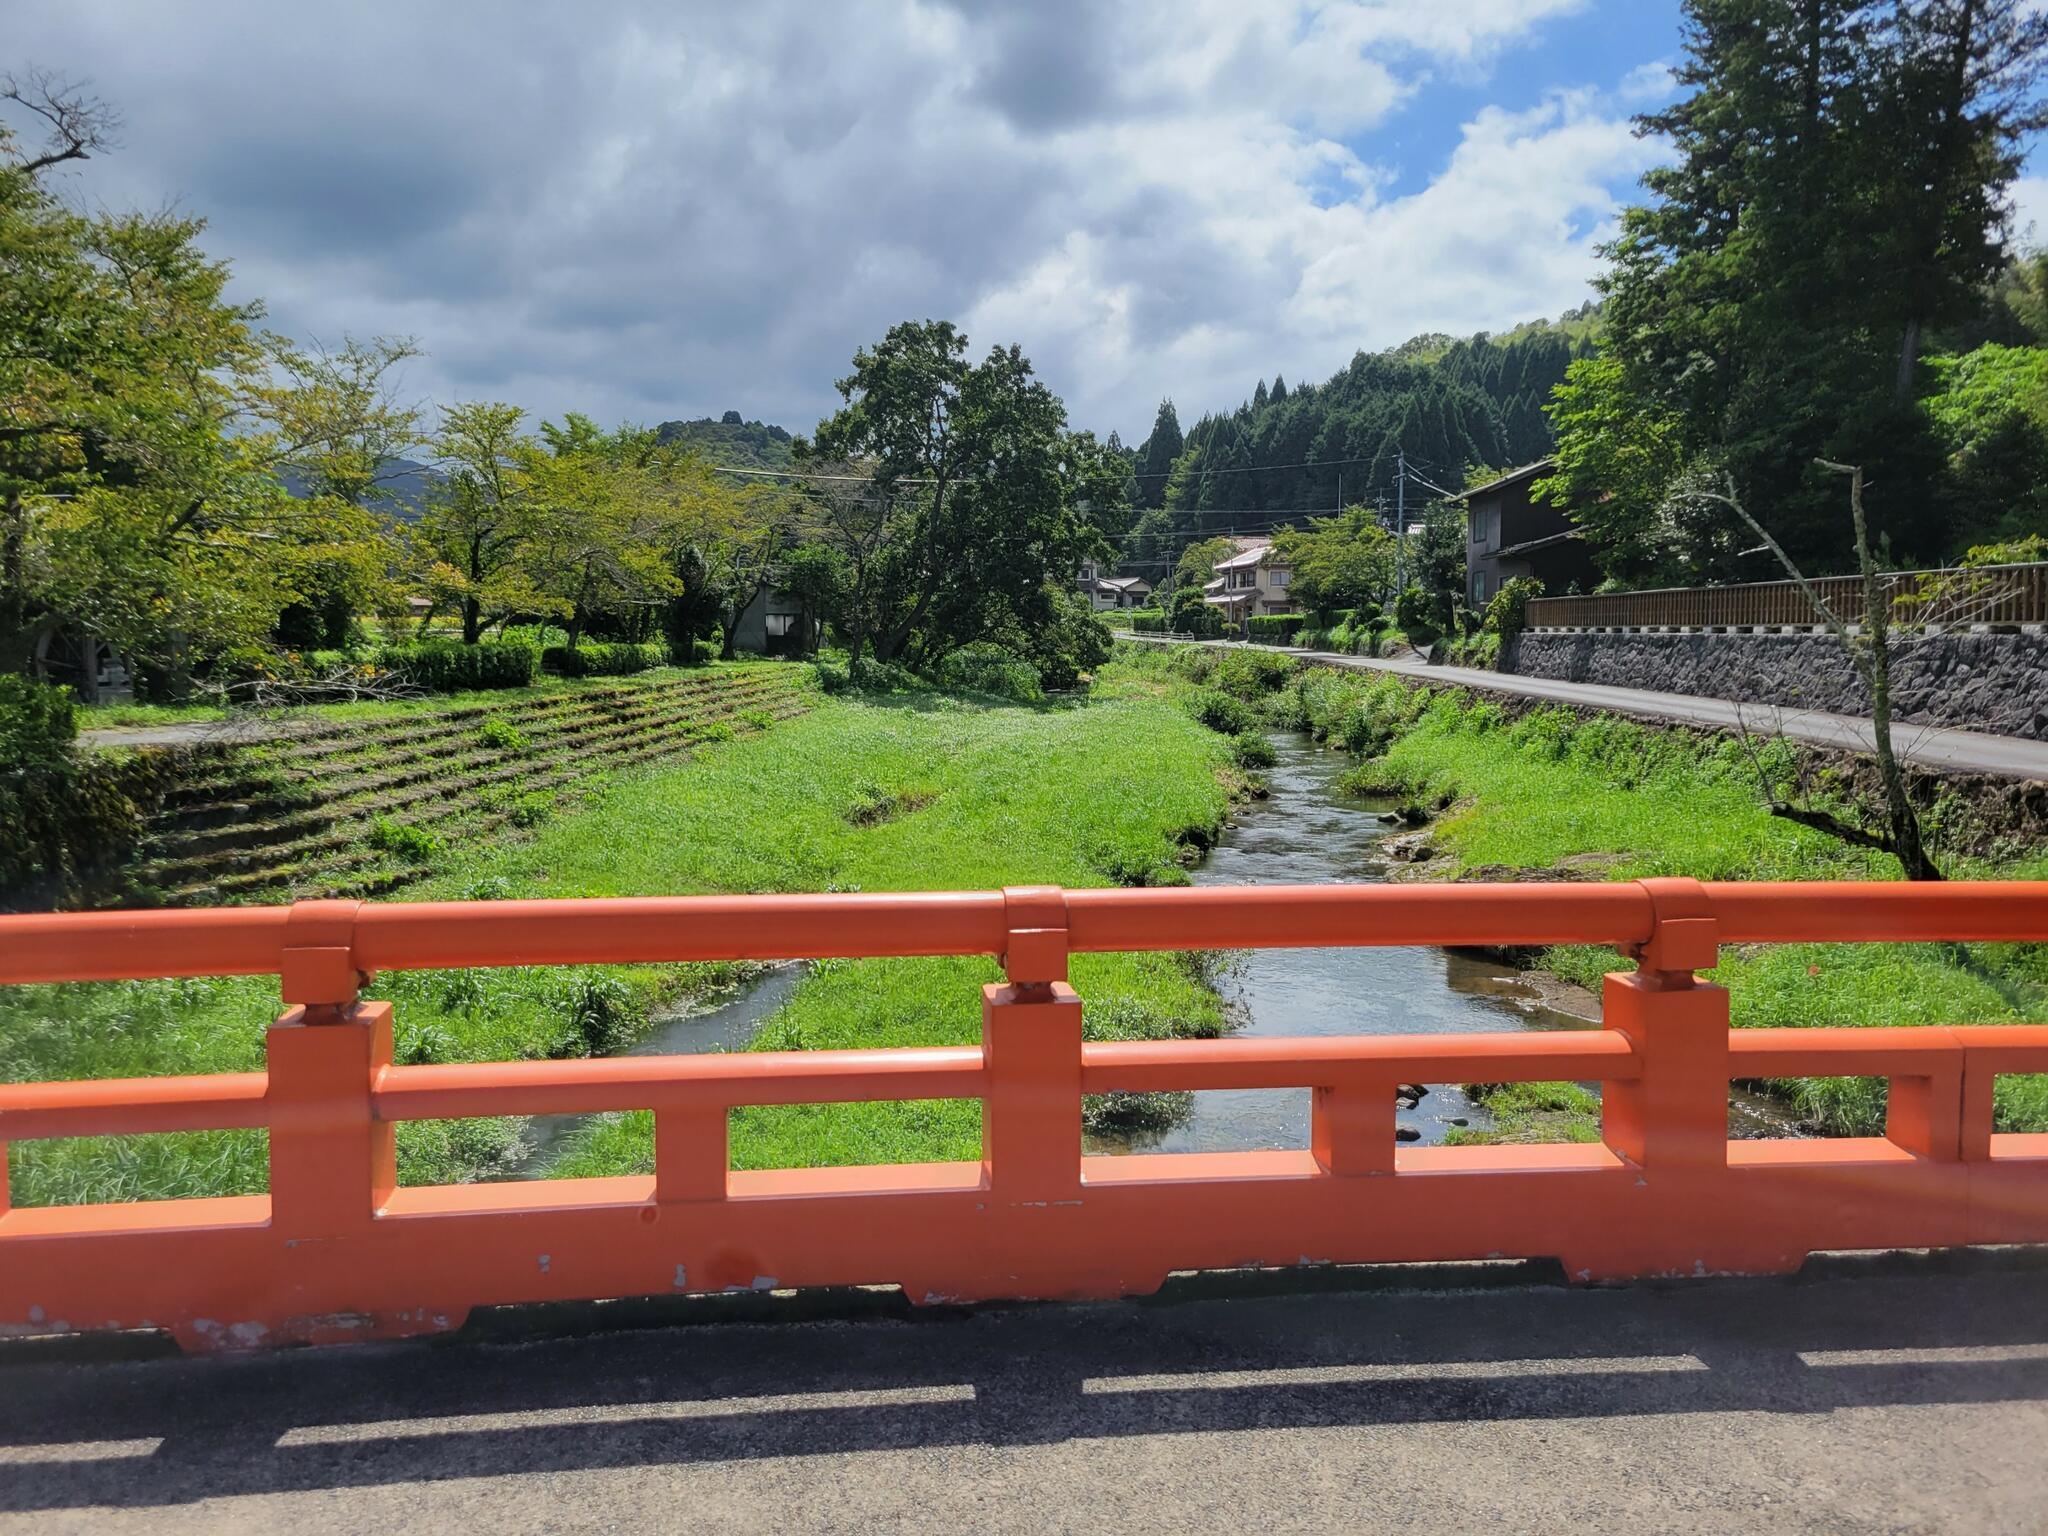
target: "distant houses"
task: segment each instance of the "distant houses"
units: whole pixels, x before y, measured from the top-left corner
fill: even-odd
[[[1077,587],[1097,611],[1142,608],[1153,590],[1151,583],[1140,577],[1121,577],[1105,573],[1096,561],[1083,561],[1077,573]]]
[[[1576,587],[1589,590],[1601,580],[1591,550],[1564,508],[1534,501],[1529,491],[1534,482],[1555,470],[1555,459],[1543,458],[1462,493],[1467,509],[1467,604],[1475,611],[1481,611],[1506,581],[1518,577],[1534,577],[1554,596]]]
[[[1277,555],[1269,538],[1232,538],[1236,551],[1214,564],[1215,578],[1204,586],[1204,601],[1220,609],[1225,622],[1235,625],[1255,615],[1290,613],[1295,611],[1290,594],[1291,566]]]

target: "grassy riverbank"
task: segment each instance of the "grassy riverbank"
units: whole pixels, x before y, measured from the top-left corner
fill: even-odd
[[[1228,806],[1225,744],[1165,703],[1133,699],[1043,709],[981,708],[921,694],[898,702],[836,702],[775,734],[775,751],[724,753],[703,771],[625,785],[598,809],[604,836],[593,835],[593,820],[566,822],[502,856],[488,870],[515,888],[581,895],[674,890],[979,889],[1038,882],[1080,886],[1178,879],[1179,847],[1209,841]],[[760,1050],[959,1044],[978,1039],[980,986],[1000,975],[986,959],[839,961],[816,966],[754,1041]],[[754,1108],[733,1116],[733,1165],[747,1168],[979,1157],[980,1105],[974,1102]],[[1224,1018],[1198,962],[1172,955],[1075,956],[1073,971],[1092,1038],[1153,1038],[1220,1034]],[[561,1174],[644,1171],[653,1167],[649,1116],[611,1116],[577,1139],[553,1168]]]
[[[1067,707],[1009,708],[919,692],[882,699],[836,698],[767,734],[710,747],[687,763],[625,775],[514,843],[451,851],[449,864],[419,891],[424,898],[655,894],[725,891],[971,888],[1038,882],[1082,885],[1174,879],[1182,843],[1207,841],[1229,805],[1228,745],[1165,700],[1126,697]],[[372,994],[395,999],[401,1057],[417,1063],[573,1055],[621,1049],[646,1032],[654,1012],[705,1003],[743,978],[745,967],[667,966],[430,973],[382,978]],[[275,980],[253,979],[0,989],[0,1082],[260,1069],[264,1026],[277,1009]],[[812,968],[758,1043],[765,1047],[950,1043],[977,1037],[979,984],[998,975],[988,961],[837,962]],[[21,1144],[13,1149],[13,1196],[21,1204],[245,1192],[265,1187],[263,1140],[254,1132]],[[979,1156],[978,1104],[796,1107],[736,1116],[734,1160],[743,1167]],[[1074,962],[1092,1034],[1117,1038],[1220,1033],[1221,1009],[1198,964],[1170,956],[1088,956]],[[491,1176],[524,1151],[518,1122],[474,1121],[401,1127],[401,1177],[409,1183]],[[555,1172],[615,1171],[652,1165],[644,1118],[619,1117],[579,1140]]]
[[[1123,665],[1156,692],[1199,707],[1206,690],[1223,690],[1251,706],[1267,721],[1302,728],[1364,760],[1352,777],[1358,787],[1401,796],[1428,816],[1426,878],[1514,878],[1518,872],[1563,870],[1580,879],[1681,875],[1718,880],[1890,880],[1899,877],[1892,859],[1770,814],[1758,790],[1758,774],[1790,775],[1793,751],[1785,742],[1762,743],[1754,756],[1741,744],[1604,717],[1581,720],[1565,709],[1535,709],[1515,719],[1466,691],[1413,688],[1394,678],[1294,666],[1279,656],[1130,648]],[[1728,988],[1736,1027],[2048,1022],[2048,946],[1802,944],[1724,949],[1715,979]],[[1774,1085],[1804,1122],[1824,1134],[1874,1135],[1882,1129],[1885,1086],[1871,1079],[1811,1079]],[[2048,1130],[2048,1078],[2010,1076],[1998,1083],[1997,1122],[2000,1130]],[[1531,958],[1536,966],[1596,989],[1603,972],[1632,967],[1608,949],[1557,946]],[[1557,1093],[1495,1103],[1513,1135],[1539,1099],[1548,1132],[1577,1115],[1581,1135],[1590,1123],[1590,1106]],[[2048,879],[2048,851],[2036,848],[2001,859],[1951,857],[1958,876]]]

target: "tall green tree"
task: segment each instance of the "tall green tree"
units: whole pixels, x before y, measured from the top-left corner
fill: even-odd
[[[626,639],[643,640],[653,629],[657,607],[682,586],[671,559],[689,504],[678,492],[696,467],[687,451],[662,444],[656,431],[629,425],[607,432],[581,413],[568,413],[561,423],[543,422],[537,442],[518,444],[511,453],[528,507],[514,559],[528,589],[562,620],[572,649],[597,625]]]
[[[1305,612],[1324,615],[1343,607],[1377,611],[1393,599],[1396,571],[1395,537],[1369,508],[1352,506],[1336,517],[1312,519],[1306,531],[1285,530],[1275,535],[1274,549],[1292,568],[1290,599]]]
[[[374,522],[336,496],[290,497],[279,477],[328,439],[363,429],[363,410],[293,374],[298,353],[258,328],[261,306],[227,300],[228,268],[198,248],[203,224],[170,213],[83,215],[64,206],[40,181],[50,166],[85,157],[103,144],[93,104],[36,75],[0,79],[0,103],[24,104],[52,129],[48,144],[27,146],[0,123],[0,397],[0,667],[35,670],[60,638],[72,641],[88,687],[99,642],[112,642],[151,689],[176,689],[192,671],[268,640],[280,611],[303,597],[309,574],[375,535]]]
[[[1625,212],[1606,279],[1606,346],[1619,374],[1584,374],[1559,407],[1572,419],[1561,454],[1580,465],[1673,455],[1686,466],[1708,459],[1731,478],[1744,505],[1765,508],[1784,547],[1807,569],[1836,569],[1849,558],[1834,527],[1839,496],[1819,460],[1866,465],[1873,537],[1904,558],[1937,559],[1951,540],[1938,515],[1942,452],[1915,400],[1919,340],[1928,327],[1954,319],[2004,262],[2005,194],[2017,170],[2016,137],[2038,120],[2035,99],[2044,22],[2016,0],[1688,0],[1681,99],[1638,123],[1673,144],[1675,159],[1644,178],[1650,200]],[[1707,509],[1719,528],[1692,528],[1690,552],[1606,551],[1611,570],[1637,578],[1662,559],[1714,577],[1770,574],[1730,512]],[[1597,488],[1570,470],[1552,488],[1625,493],[1625,514],[1641,507],[1632,483]],[[1586,435],[1620,430],[1632,446],[1594,447]],[[1581,516],[1603,517],[1581,498]]]
[[[1174,402],[1169,398],[1160,402],[1152,431],[1139,451],[1137,467],[1139,506],[1146,508],[1163,507],[1168,474],[1185,445]]]
[[[1126,524],[1126,465],[1089,435],[1068,433],[1062,402],[1038,380],[1018,347],[994,347],[979,364],[967,360],[967,339],[949,322],[899,323],[873,348],[862,348],[838,388],[847,404],[820,425],[809,453],[870,464],[869,487],[877,501],[895,509],[879,559],[870,642],[878,659],[924,667],[956,648],[1019,623],[1030,629],[1053,620],[1046,589],[1067,587],[1081,558],[1108,555],[1107,534]]]
[[[2021,170],[2026,136],[2048,124],[2036,90],[2048,55],[2048,13],[2030,0],[1923,0],[1894,8],[1887,41],[1894,96],[1882,120],[1887,131],[1870,146],[1883,183],[1887,219],[1877,232],[1882,239],[1870,270],[1893,314],[1899,338],[1893,397],[1901,407],[1914,398],[1919,347],[1926,332],[1964,317],[2005,264],[2006,192]]]
[[[521,430],[524,414],[517,406],[495,402],[472,402],[442,407],[440,425],[427,447],[442,478],[431,488],[415,535],[428,562],[428,582],[433,600],[452,606],[461,618],[463,644],[477,644],[486,625],[517,612],[545,611],[555,606],[534,587],[521,560],[527,542],[538,527],[541,507],[521,463],[529,447]]]

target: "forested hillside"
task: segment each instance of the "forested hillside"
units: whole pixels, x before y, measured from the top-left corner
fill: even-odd
[[[744,421],[738,411],[728,410],[718,419],[707,417],[693,420],[662,422],[656,429],[658,441],[664,445],[679,444],[698,451],[717,464],[746,468],[780,469],[790,465],[792,434],[782,427],[757,421]]]
[[[1204,415],[1183,433],[1173,401],[1162,402],[1152,432],[1134,453],[1134,503],[1144,509],[1125,553],[1135,566],[1171,559],[1196,534],[1263,530],[1286,520],[1280,514],[1328,513],[1340,505],[1393,504],[1398,454],[1405,449],[1411,470],[1444,486],[1456,488],[1468,467],[1519,465],[1549,454],[1554,443],[1545,407],[1573,360],[1593,354],[1598,306],[1590,304],[1553,322],[1535,321],[1503,336],[1423,335],[1380,353],[1358,352],[1346,367],[1320,385],[1262,381],[1234,411]]]

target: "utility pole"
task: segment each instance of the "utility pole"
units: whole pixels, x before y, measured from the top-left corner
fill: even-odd
[[[1405,448],[1397,450],[1397,505],[1396,524],[1397,552],[1396,601],[1406,589],[1405,560],[1405,490],[1407,475],[1405,467]]]

